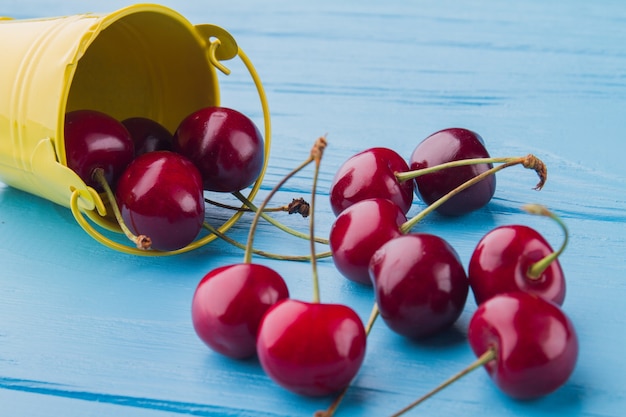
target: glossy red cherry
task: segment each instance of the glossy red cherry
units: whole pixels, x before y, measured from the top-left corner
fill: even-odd
[[[205,211],[201,177],[196,167],[184,156],[168,151],[156,151],[139,156],[131,163],[119,180],[116,192],[116,198],[123,220],[134,234],[148,236],[152,242],[152,248],[167,251],[177,250],[191,243],[197,236],[202,227]]]
[[[396,204],[386,199],[375,198],[357,202],[340,213],[335,220],[330,230],[329,241],[333,260],[336,267],[347,279],[366,285],[372,285],[368,269],[371,258],[375,251],[386,242],[403,234],[400,228],[407,219],[403,212]]]
[[[261,365],[270,378],[286,389],[299,394],[309,396],[322,396],[334,393],[348,386],[358,371],[364,359],[366,347],[366,334],[359,316],[347,306],[338,304],[311,303],[288,299],[279,302],[269,309],[261,321],[257,341],[257,352]]]
[[[479,357],[490,349],[495,349],[495,358],[487,362],[484,367],[497,386],[509,396],[520,399],[531,399],[551,393],[567,381],[574,370],[578,354],[578,341],[573,324],[557,305],[533,294],[517,292],[497,295],[480,305],[470,321],[468,335],[469,342],[475,354]]]
[[[197,335],[209,347],[219,353],[237,359],[247,358],[256,355],[256,338],[260,322],[264,314],[273,304],[289,296],[289,291],[282,277],[272,269],[260,264],[242,263],[217,268],[205,275],[196,288],[192,302],[192,322]]]
[[[536,230],[524,225],[509,225],[499,227],[491,231],[480,240],[470,259],[469,268],[469,279],[477,304],[481,303],[499,293],[518,291],[523,291],[535,293],[558,304],[562,304],[565,298],[566,286],[563,272],[559,262],[555,260],[537,277],[531,277],[530,270],[535,263],[554,252],[550,245]]]
[[[88,185],[102,192],[102,187],[92,176],[95,169],[100,167],[103,171],[104,177],[110,186],[114,187],[119,177],[134,158],[134,147],[132,139],[126,128],[114,118],[101,112],[93,110],[75,110],[67,113],[65,117],[64,132],[64,141],[67,166],[75,172]]]
[[[497,294],[506,292],[521,291],[533,293],[541,296],[560,305],[564,302],[566,291],[566,284],[563,271],[557,258],[553,260],[543,268],[534,273],[533,266],[554,253],[549,243],[536,230],[524,225],[508,225],[498,227],[486,234],[478,243],[470,259],[468,270],[468,278],[477,304],[482,303]]]
[[[262,136],[255,124],[245,115],[235,110],[222,107],[207,107],[194,112],[182,121],[174,135],[174,150],[188,157],[200,170],[206,190],[222,192],[235,192],[243,189],[254,183],[260,175],[264,161],[264,148]]]
[[[129,132],[134,142],[135,156],[138,156],[148,152],[164,150],[172,150],[173,146],[173,136],[163,125],[152,119],[144,117],[134,117],[123,120],[122,123]]]
[[[490,158],[484,144],[483,140],[477,133],[461,128],[448,128],[435,133],[423,140],[415,149],[410,158],[410,166],[411,170],[421,169],[457,160],[477,158]],[[492,168],[493,164],[477,164],[450,168],[415,178],[417,196],[425,203],[430,205],[444,195],[465,182]],[[482,207],[488,203],[495,193],[496,181],[494,174],[456,195],[437,209],[440,214],[455,216],[462,215]]]
[[[373,255],[370,262],[370,272],[373,282],[376,301],[381,317],[390,329],[399,334],[411,338],[422,338],[436,334],[452,326],[462,312],[466,301],[469,289],[466,273],[456,251],[443,239],[434,235],[422,233],[415,233],[394,238],[383,244]]]
[[[408,212],[413,201],[414,181],[410,180],[401,182],[397,180],[394,174],[398,172],[405,172],[409,170],[407,162],[393,150],[381,147],[371,148],[354,155],[345,162],[336,173],[330,188],[330,203],[335,216],[346,208],[359,201],[371,198],[384,198],[392,201],[400,207],[404,213]]]

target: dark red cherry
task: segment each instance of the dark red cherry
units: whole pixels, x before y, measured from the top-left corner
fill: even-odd
[[[147,235],[152,241],[152,248],[165,251],[177,250],[191,243],[197,236],[203,225],[205,212],[204,199],[200,174],[192,162],[183,156],[169,151],[156,151],[138,156],[128,167],[119,180],[116,192],[116,197],[124,222],[135,235]]]
[[[110,186],[114,187],[118,179],[134,157],[134,147],[132,139],[126,128],[114,118],[101,112],[93,110],[78,110],[69,112],[65,115],[64,140],[67,166],[75,172],[88,185],[99,191],[103,191],[101,185],[91,177],[96,168],[101,168],[105,178]]]
[[[261,134],[253,122],[245,115],[235,110],[222,107],[207,107],[194,112],[182,121],[174,135],[174,150],[188,157],[200,170],[206,190],[222,192],[235,192],[243,189],[254,183],[260,175],[264,161],[264,146]]]
[[[370,272],[373,282],[376,301],[381,317],[390,329],[399,334],[411,338],[422,338],[436,334],[452,326],[462,312],[466,301],[469,289],[466,273],[456,251],[443,239],[432,234],[416,233],[396,237],[383,244],[373,255],[370,262]]]
[[[541,273],[536,276],[530,272],[533,265],[554,252],[550,245],[536,230],[524,225],[509,225],[498,227],[486,234],[478,243],[470,259],[468,270],[468,277],[477,305],[500,293],[522,291],[534,293],[560,305],[564,302],[566,291],[566,285],[564,275],[558,259],[554,259]]]
[[[173,146],[173,135],[163,125],[152,119],[144,117],[134,117],[123,120],[122,123],[129,132],[134,142],[135,152],[135,157],[148,152],[163,150],[172,150]]]
[[[482,138],[474,132],[461,128],[448,128],[435,133],[423,140],[414,150],[410,159],[410,170],[416,170],[458,160],[489,157]],[[493,167],[493,164],[478,164],[444,169],[434,173],[424,175],[416,178],[416,193],[423,202],[429,205],[458,186]],[[456,195],[436,209],[441,214],[452,216],[459,216],[480,208],[487,204],[494,195],[496,186],[496,180],[493,174]]]
[[[402,210],[394,203],[386,199],[375,198],[360,201],[347,208],[338,215],[330,230],[329,242],[333,260],[336,267],[347,279],[366,285],[372,285],[368,269],[371,258],[375,251],[386,242],[403,234],[400,228],[407,219]]]
[[[486,371],[500,389],[511,397],[522,399],[531,399],[549,394],[561,386],[567,381],[574,370],[578,354],[578,342],[574,326],[570,320],[557,305],[533,294],[522,292],[516,292],[496,295],[479,306],[469,324],[468,336],[469,342],[475,354],[479,357],[490,349],[494,349],[496,357],[485,364]]]
[[[335,216],[346,208],[359,201],[371,198],[384,198],[392,201],[400,207],[404,213],[408,212],[413,201],[414,181],[410,180],[402,182],[398,181],[394,174],[398,172],[405,172],[409,170],[407,162],[393,150],[381,147],[367,149],[357,154],[348,159],[337,171],[330,189],[330,203]]]
[[[359,370],[364,359],[366,347],[366,336],[364,327],[358,315],[350,308],[344,305],[334,304],[311,303],[288,299],[277,303],[269,309],[261,321],[257,341],[257,352],[259,360],[264,370],[272,380],[288,390],[305,396],[325,396],[341,390],[348,386]]]
[[[209,347],[219,353],[237,359],[252,357],[256,354],[256,338],[260,322],[264,314],[273,304],[289,296],[289,291],[282,277],[272,269],[261,264],[241,263],[217,268],[205,275],[196,288],[192,302],[192,322],[197,335]]]

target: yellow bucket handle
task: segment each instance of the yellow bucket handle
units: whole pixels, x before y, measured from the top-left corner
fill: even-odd
[[[271,128],[269,107],[264,89],[258,73],[249,58],[237,45],[233,37],[226,31],[219,26],[204,24],[194,26],[201,36],[208,40],[207,57],[210,63],[226,75],[230,74],[230,70],[221,63],[222,60],[228,60],[238,56],[248,71],[256,87],[262,109],[264,121],[264,147],[265,161],[260,174],[247,197],[251,202],[260,188],[267,168],[269,153],[271,145]],[[70,209],[75,219],[87,234],[100,243],[112,249],[128,254],[146,256],[164,256],[180,254],[196,249],[216,239],[217,235],[213,233],[207,235],[178,250],[171,251],[145,250],[119,243],[105,236],[93,227],[85,217],[79,206],[78,200],[82,197],[88,200],[101,201],[100,197],[94,189],[88,187],[89,196],[82,196],[86,191],[72,190],[70,201]],[[87,217],[100,226],[109,230],[119,231],[119,227],[106,217],[106,209],[104,204],[97,204],[96,210],[90,210],[86,212]],[[217,230],[222,234],[227,230],[243,215],[244,211],[238,211]]]

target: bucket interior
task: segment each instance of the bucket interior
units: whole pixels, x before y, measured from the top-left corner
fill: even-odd
[[[149,117],[161,123],[173,133],[182,119],[199,108],[211,105],[218,105],[219,97],[215,70],[208,62],[202,40],[197,37],[192,26],[184,20],[158,10],[140,10],[117,16],[110,16],[101,24],[105,29],[99,28],[96,36],[79,59],[72,79],[66,104],[66,111],[85,109],[99,110],[121,120],[138,116]]]

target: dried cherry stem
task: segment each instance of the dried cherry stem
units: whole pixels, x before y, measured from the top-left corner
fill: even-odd
[[[404,172],[396,172],[395,175],[398,181],[402,182],[416,178],[420,176],[433,173],[445,169],[456,167],[472,165],[485,164],[506,163],[517,160],[521,157],[515,155],[514,157],[480,158],[474,158],[457,160],[428,167]]]
[[[136,235],[132,233],[125,223],[120,212],[113,192],[106,179],[102,168],[95,168],[92,173],[92,178],[104,189],[115,217],[121,229],[128,239],[134,243],[138,249],[148,250],[151,246],[151,240],[148,236],[142,235]]]
[[[263,211],[276,192],[292,177],[311,163],[315,161],[315,156],[313,150],[308,158],[297,167],[289,173],[276,184],[268,194],[260,206],[256,210],[255,215],[250,226],[248,238],[244,255],[244,263],[251,263],[252,259],[252,252],[255,231],[260,219],[264,215]],[[324,137],[320,137],[316,142],[314,149],[317,144],[322,142],[325,147],[326,141]]]
[[[531,214],[548,217],[556,222],[561,228],[564,234],[564,239],[559,249],[531,265],[527,273],[527,276],[532,279],[539,279],[542,274],[550,265],[554,261],[560,256],[567,246],[569,239],[569,234],[568,229],[564,222],[556,215],[550,211],[547,207],[537,204],[529,204],[522,207],[523,210]]]
[[[314,222],[315,218],[315,203],[317,190],[317,186],[322,156],[327,144],[325,137],[320,137],[315,143],[311,151],[311,156],[314,160],[315,166],[312,184],[309,223],[309,237],[311,256],[312,279],[313,289],[313,303],[320,303],[320,297],[319,280],[316,255],[315,228]]]
[[[265,209],[261,211],[261,217],[284,232],[303,239],[309,240],[308,234],[297,231],[279,222],[270,216],[266,214]],[[259,209],[249,200],[240,192],[234,192],[233,195],[237,198],[248,208],[252,211],[256,213]],[[319,243],[325,244],[329,243],[328,239],[323,238],[319,237],[315,237],[315,241]]]
[[[291,203],[280,206],[265,208],[263,213],[274,212],[286,212],[289,214],[293,214],[297,213],[306,218],[309,214],[310,210],[309,203],[301,197],[297,199],[293,199]],[[205,203],[221,208],[234,211],[243,212],[251,212],[256,211],[246,206],[234,206],[222,203],[211,199],[205,198]]]
[[[271,259],[291,261],[310,261],[311,257],[310,255],[286,255],[273,253],[252,248],[252,254],[262,256]],[[221,239],[232,245],[241,249],[245,250],[246,246],[243,244],[229,237],[220,231],[215,227],[204,221],[203,227]],[[332,252],[328,251],[318,253],[315,255],[317,259],[332,257]]]
[[[539,177],[539,181],[533,189],[539,190],[543,187],[547,179],[547,168],[541,160],[532,154],[526,156],[514,158],[507,161],[482,173],[460,185],[443,196],[430,205],[415,216],[404,223],[401,227],[402,233],[408,233],[416,224],[451,198],[459,193],[484,179],[508,167],[521,164],[525,168],[534,170]]]
[[[491,361],[496,359],[497,355],[495,348],[491,347],[486,351],[471,364],[461,371],[448,379],[424,395],[405,407],[391,415],[390,417],[398,417],[402,415],[423,402],[450,385],[476,369],[487,364]]]

